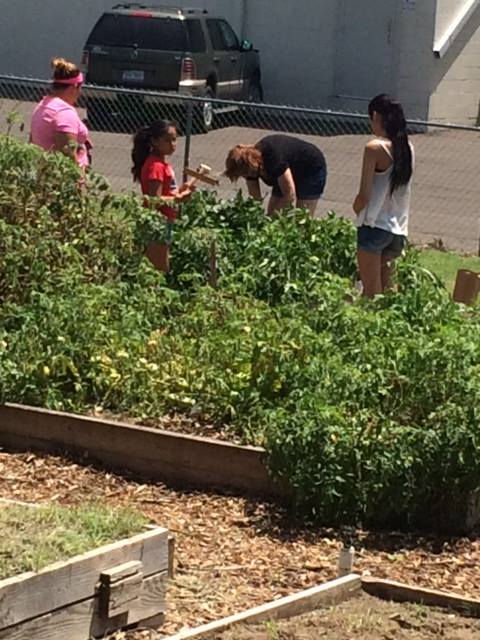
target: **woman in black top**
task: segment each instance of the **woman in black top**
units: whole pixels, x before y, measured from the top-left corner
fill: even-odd
[[[325,159],[321,151],[314,145],[298,138],[285,135],[278,134],[265,137],[254,145],[236,145],[227,155],[225,175],[234,181],[241,177],[246,178],[249,195],[258,200],[262,199],[259,179],[273,188],[267,210],[269,215],[291,205],[307,209],[313,216],[319,199],[324,191],[327,173]]]

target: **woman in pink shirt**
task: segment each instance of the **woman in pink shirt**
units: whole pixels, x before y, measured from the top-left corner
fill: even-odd
[[[53,68],[52,90],[50,94],[42,99],[33,112],[31,123],[30,141],[48,151],[59,151],[71,157],[84,169],[90,165],[90,150],[92,146],[89,137],[89,133],[87,128],[80,118],[75,108],[79,97],[83,80],[83,76],[78,67],[62,58],[54,58],[51,63]]]

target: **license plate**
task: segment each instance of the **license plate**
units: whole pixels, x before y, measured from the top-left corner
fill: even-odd
[[[122,77],[123,81],[138,82],[142,82],[144,79],[144,71],[132,70],[126,70],[125,72],[124,70]]]

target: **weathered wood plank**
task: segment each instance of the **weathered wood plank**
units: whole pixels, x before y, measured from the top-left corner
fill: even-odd
[[[362,589],[371,595],[384,599],[400,602],[409,602],[451,609],[463,612],[473,616],[480,617],[480,601],[450,593],[441,591],[418,587],[414,587],[393,581],[378,579],[366,576],[362,578]]]
[[[175,569],[175,537],[171,534],[168,539],[169,551],[168,549],[169,557],[169,561],[168,574],[169,578],[174,579]]]
[[[0,445],[21,450],[39,450],[53,453],[64,452],[88,454],[89,459],[117,470],[127,469],[143,479],[166,480],[179,484],[223,487],[237,490],[281,497],[286,492],[271,480],[266,467],[266,453],[262,448],[235,445],[211,439],[191,436],[117,422],[11,404],[0,405]]]
[[[182,631],[163,640],[184,640],[197,639],[211,636],[237,624],[252,624],[273,619],[289,618],[313,610],[319,606],[335,604],[359,593],[361,589],[361,577],[355,574],[351,574],[310,589],[286,597],[204,625],[196,628]]]
[[[92,598],[12,627],[0,631],[0,640],[87,640],[91,637],[101,637],[105,634],[116,630],[124,626],[141,622],[155,617],[157,622],[160,615],[166,611],[165,596],[167,576],[165,572],[144,578],[139,596],[133,603],[128,612],[110,619],[100,616],[98,598]]]
[[[0,581],[0,628],[7,627],[94,596],[100,573],[130,561],[142,561],[144,575],[148,576],[160,572],[168,571],[169,564],[168,551],[168,533],[166,529],[158,528],[77,556],[68,561],[52,564],[37,573],[31,572]]]
[[[99,599],[99,608],[101,615],[110,618],[125,612],[132,607],[132,601],[138,598],[143,578],[142,567],[142,563],[137,561],[132,561],[105,571],[100,574]]]
[[[111,618],[126,612],[131,608],[134,601],[138,599],[142,583],[143,574],[138,573],[111,585],[109,593],[106,610],[106,617]]]

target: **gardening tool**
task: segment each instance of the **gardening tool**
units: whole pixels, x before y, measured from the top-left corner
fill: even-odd
[[[211,167],[204,163],[200,163],[196,170],[185,167],[184,170],[185,175],[189,176],[194,179],[187,182],[189,186],[195,185],[197,181],[203,182],[212,186],[216,186],[220,183],[218,177],[211,175],[212,170]]]

